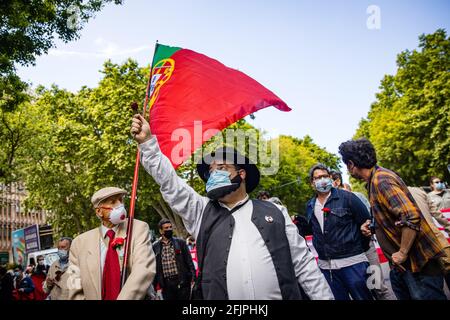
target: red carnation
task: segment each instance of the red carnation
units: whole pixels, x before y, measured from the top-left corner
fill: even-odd
[[[131,108],[134,112],[134,113],[138,113],[138,104],[135,100],[134,102],[132,102],[130,106]]]
[[[176,249],[175,252],[177,254],[181,254],[181,250],[180,249]]]
[[[125,240],[124,238],[118,237],[116,238],[114,238],[111,244],[113,249],[115,249],[119,248],[124,244]]]
[[[322,210],[324,214],[325,218],[331,211],[331,209],[326,207],[325,206]]]

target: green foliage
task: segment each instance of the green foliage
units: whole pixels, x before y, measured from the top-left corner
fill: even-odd
[[[309,180],[309,169],[315,164],[320,162],[328,166],[333,169],[338,169],[339,159],[337,156],[328,152],[314,143],[308,135],[301,139],[289,136],[281,136],[279,139],[279,159],[280,163],[278,172],[274,175],[262,176],[259,190],[262,189],[270,192],[271,196],[275,196],[279,198],[291,213],[304,213],[306,202],[312,197],[314,193]],[[300,182],[291,183],[297,180]]]
[[[27,115],[21,124],[21,131],[26,133],[27,137],[18,154],[16,164],[30,194],[27,206],[37,206],[53,211],[52,223],[57,233],[74,236],[99,224],[90,203],[90,196],[100,188],[107,186],[118,186],[127,190],[131,189],[136,149],[136,144],[130,139],[129,130],[130,122],[133,112],[129,106],[131,101],[140,101],[145,90],[148,69],[140,69],[134,61],[128,61],[120,66],[106,62],[104,68],[104,77],[97,88],[92,89],[84,88],[77,94],[70,93],[55,86],[50,89],[38,88],[36,99],[31,103],[23,104],[15,114],[23,113]],[[143,178],[140,186],[145,187],[149,183],[148,179]]]
[[[430,175],[438,175],[450,180],[450,175],[446,167],[450,162],[450,40],[445,31],[439,28],[435,33],[419,37],[419,50],[406,50],[398,55],[397,60],[398,71],[395,75],[386,75],[381,82],[380,92],[376,95],[377,99],[372,105],[367,118],[362,120],[356,133],[355,138],[366,136],[376,147],[379,164],[395,171],[410,185],[428,185],[427,180]]]
[[[29,99],[29,95],[26,91],[29,86],[17,76],[15,68],[17,64],[24,65],[34,64],[37,56],[47,53],[50,48],[54,46],[55,36],[66,42],[79,38],[80,32],[89,19],[107,3],[121,4],[122,0],[33,0],[29,1],[17,0],[9,0],[0,2],[0,86],[0,107],[1,111],[0,126],[0,140],[8,146],[2,149],[5,153],[0,155],[0,181],[6,183],[15,179],[17,175],[14,165],[14,159],[25,135],[17,124],[8,122],[15,116],[9,114]]]
[[[8,1],[2,1],[0,5],[0,10],[2,17],[0,21],[0,41],[2,44],[0,51],[0,68],[1,72],[14,70],[14,63],[18,63],[22,65],[27,65],[35,62],[35,57],[46,53],[54,44],[54,39],[56,35],[65,42],[71,41],[79,38],[81,30],[90,18],[92,18],[96,12],[100,11],[105,4],[112,1],[116,4],[121,4],[122,0],[91,0],[87,1],[77,0],[33,0],[29,1],[17,0],[10,0]]]
[[[131,101],[138,101],[142,105],[149,70],[138,66],[136,62],[129,60],[121,65],[105,62],[103,71],[104,77],[96,88],[83,88],[77,93],[72,93],[54,86],[48,89],[40,86],[31,97],[10,114],[11,129],[20,133],[20,143],[15,153],[15,180],[23,180],[29,193],[26,207],[43,208],[51,211],[50,221],[57,236],[65,235],[75,236],[99,225],[89,199],[95,191],[106,186],[122,187],[130,193],[137,150],[136,144],[131,138],[129,131],[133,111],[130,107]],[[336,169],[339,159],[318,146],[308,137],[301,139],[283,136],[279,140],[279,169],[276,174],[261,177],[261,186],[271,191],[283,201],[291,211],[302,212],[306,201],[312,194],[307,177],[309,168],[317,162],[322,162]],[[172,212],[161,196],[159,188],[147,172],[140,168],[135,217],[145,221],[155,230],[160,217],[169,218],[173,223],[179,236],[186,237],[187,233],[180,218]],[[264,140],[264,134],[244,121],[240,120],[219,134],[228,145],[238,148],[242,153],[247,154],[251,145],[273,142]],[[205,184],[197,175],[195,161],[188,161],[177,169],[177,173],[200,194],[205,194]],[[236,128],[247,134],[245,144],[238,143],[238,139],[229,141],[226,137]],[[215,137],[201,147],[204,153],[217,147]],[[282,185],[298,178],[302,179],[300,184]],[[2,150],[9,146],[1,145]]]

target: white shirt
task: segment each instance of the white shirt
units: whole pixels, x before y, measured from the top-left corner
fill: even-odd
[[[317,197],[315,203],[314,212],[315,216],[318,221],[321,228],[322,233],[323,233],[324,223],[324,212],[322,211],[323,209],[325,204],[331,195],[331,191],[326,198],[323,204],[322,205]]]
[[[227,269],[227,287],[230,300],[259,300],[263,299],[278,300],[282,299],[281,292],[276,275],[276,271],[271,256],[259,231],[251,220],[253,209],[253,203],[249,200],[244,206],[232,214],[235,221],[228,260]],[[235,207],[247,201],[248,195],[235,205]],[[233,209],[223,204],[219,204],[229,210]]]
[[[369,262],[364,252],[360,254],[340,259],[334,259],[324,260],[318,259],[318,264],[321,269],[332,270],[341,269],[358,263],[365,262]],[[331,191],[326,198],[323,204],[316,198],[314,210],[314,214],[318,221],[321,228],[322,234],[324,229],[324,213],[322,210],[327,201],[331,194]]]
[[[228,260],[227,269],[227,283],[228,295],[230,299],[281,299],[281,294],[274,266],[269,252],[263,241],[259,232],[250,219],[254,205],[249,201],[242,207],[235,211],[233,215],[235,222]],[[176,174],[168,158],[161,153],[156,139],[154,135],[149,141],[139,145],[142,165],[160,186],[161,193],[165,201],[169,204],[173,211],[181,217],[188,232],[197,239],[199,233],[202,217],[205,209],[210,200],[206,197],[201,196]],[[305,240],[298,234],[298,230],[286,211],[279,207],[285,217],[286,227],[286,235],[289,243],[295,274],[302,287],[311,299],[334,299],[329,286],[317,265],[314,257],[307,247]]]

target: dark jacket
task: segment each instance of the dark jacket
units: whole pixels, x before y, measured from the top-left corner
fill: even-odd
[[[13,279],[12,275],[8,272],[7,271],[0,279],[0,301],[8,301],[13,300],[13,294],[14,286]]]
[[[28,277],[24,275],[22,279],[21,280],[15,279],[16,282],[15,297],[16,300],[34,300],[34,292],[35,288],[31,278]],[[19,289],[24,289],[24,291],[20,293]]]
[[[370,238],[362,235],[360,227],[366,220],[370,219],[370,214],[366,207],[358,197],[350,192],[333,188],[332,187],[330,196],[323,207],[331,210],[324,218],[324,231],[322,232],[320,225],[314,213],[314,209],[316,200],[316,196],[311,199],[307,204],[306,209],[307,222],[311,225],[313,233],[313,244],[318,254],[319,259],[323,260],[344,258],[363,253],[369,249]]]
[[[296,226],[297,226],[299,234],[303,237],[305,238],[307,236],[312,235],[312,230],[311,225],[310,225],[305,217],[301,215],[296,215],[294,220],[293,221]]]
[[[184,240],[179,238],[173,237],[172,242],[174,246],[175,253],[175,257],[181,286],[190,286],[194,276],[195,276],[195,270],[191,255],[188,246]],[[153,245],[153,249],[156,257],[156,275],[154,281],[154,285],[159,284],[164,289],[165,283],[163,275],[162,262],[162,245],[161,240],[157,240]]]

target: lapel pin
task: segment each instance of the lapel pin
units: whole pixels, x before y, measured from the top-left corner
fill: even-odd
[[[271,216],[266,215],[265,218],[265,219],[268,223],[272,223],[273,221],[273,217]]]

